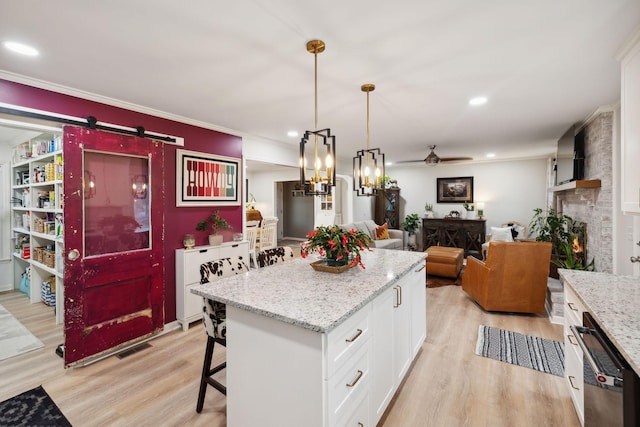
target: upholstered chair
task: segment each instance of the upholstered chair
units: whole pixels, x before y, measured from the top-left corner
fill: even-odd
[[[257,257],[257,264],[259,268],[275,264],[293,260],[294,258],[293,250],[287,246],[282,246],[278,247],[265,250],[258,252]]]
[[[480,261],[472,257],[467,257],[467,264],[462,279],[462,289],[485,310],[491,311],[527,313],[544,313],[548,274],[550,266],[551,250],[551,242],[497,242],[491,241],[486,261]]]
[[[226,386],[214,379],[213,375],[226,367],[226,361],[212,368],[211,365],[214,348],[216,343],[226,346],[226,305],[217,301],[214,301],[207,298],[203,298],[203,323],[205,331],[207,335],[207,341],[196,410],[199,414],[202,410],[208,384],[222,393],[226,395]],[[201,280],[202,284],[225,277],[249,271],[249,267],[242,256],[235,256],[216,260],[205,263],[200,266]]]

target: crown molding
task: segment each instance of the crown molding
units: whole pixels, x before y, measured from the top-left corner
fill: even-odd
[[[630,37],[625,40],[621,47],[617,50],[616,55],[616,59],[621,62],[627,54],[635,48],[640,48],[640,26],[631,33]]]
[[[178,122],[212,130],[236,136],[243,137],[245,134],[239,131],[177,115],[108,97],[58,84],[2,70],[0,68],[0,78],[5,80],[75,97],[137,112]]]

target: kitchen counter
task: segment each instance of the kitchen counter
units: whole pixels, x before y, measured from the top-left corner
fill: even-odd
[[[326,333],[330,331],[397,281],[409,270],[424,262],[427,254],[420,252],[411,252],[396,250],[373,249],[361,253],[365,269],[358,266],[339,274],[315,271],[309,264],[318,258],[298,258],[292,261],[260,269],[253,269],[249,272],[209,283],[193,287],[192,292],[198,295],[208,297],[226,304],[318,332]]]
[[[620,276],[607,273],[559,269],[560,275],[564,283],[574,290],[577,296],[592,315],[611,341],[624,357],[635,372],[640,376],[640,278],[631,276]]]

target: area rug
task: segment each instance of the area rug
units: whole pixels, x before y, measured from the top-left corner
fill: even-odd
[[[540,338],[486,326],[479,325],[478,336],[475,353],[481,356],[559,376],[564,376],[564,342]],[[588,363],[583,363],[583,378],[586,384],[603,387],[596,379],[594,372]],[[615,370],[615,366],[608,366],[611,371]]]
[[[0,403],[0,426],[7,427],[33,427],[37,426],[58,427],[70,427],[71,424],[59,409],[55,403],[42,387],[42,385],[15,396]]]
[[[45,345],[37,338],[9,312],[0,304],[0,360],[4,360],[17,355],[43,347]]]
[[[501,329],[480,325],[478,331],[478,337],[475,351],[477,355],[524,367],[559,376],[564,376],[564,344],[557,341],[535,337]]]
[[[439,277],[441,276],[429,275],[427,273],[426,284],[426,288],[435,288],[444,286],[448,286],[452,285],[461,286],[462,282],[462,277],[464,270],[464,266],[457,278]]]

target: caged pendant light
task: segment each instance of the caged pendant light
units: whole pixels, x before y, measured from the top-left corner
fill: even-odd
[[[314,70],[315,98],[315,123],[313,131],[306,131],[300,142],[300,183],[304,188],[305,195],[331,195],[331,187],[335,185],[336,172],[335,171],[335,136],[331,135],[331,132],[329,128],[318,130],[318,86],[317,71],[318,67],[317,58],[318,54],[325,50],[325,43],[320,40],[312,40],[307,43],[306,47],[308,52],[314,54],[314,59],[315,65]],[[312,166],[313,172],[309,174],[307,168]]]
[[[385,176],[385,159],[384,155],[379,148],[370,149],[370,111],[369,104],[370,92],[375,90],[375,84],[363,84],[360,89],[366,93],[367,98],[366,105],[366,149],[357,151],[357,155],[353,159],[353,182],[354,190],[358,196],[372,196],[381,191],[384,191],[383,177]]]

